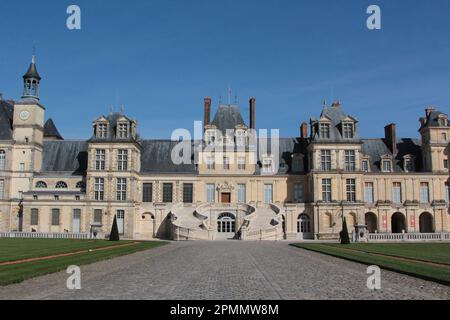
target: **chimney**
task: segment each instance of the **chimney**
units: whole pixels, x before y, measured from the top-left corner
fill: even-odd
[[[255,129],[255,105],[256,101],[254,97],[252,97],[249,102],[250,104],[250,129]]]
[[[435,108],[431,107],[427,107],[425,110],[426,117],[428,118],[431,114],[434,110],[435,112]]]
[[[336,107],[336,108],[341,106],[341,102],[338,100],[332,103],[332,107]]]
[[[395,155],[397,151],[396,148],[396,125],[392,123],[392,124],[387,125],[385,128],[385,142],[387,146],[394,155]]]
[[[210,97],[206,97],[204,100],[204,126],[210,125],[210,121],[211,105],[211,99]]]
[[[303,122],[301,125],[300,136],[303,139],[307,139],[308,133],[308,127],[307,123]]]

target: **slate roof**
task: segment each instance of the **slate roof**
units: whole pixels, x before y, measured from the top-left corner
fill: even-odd
[[[30,65],[27,71],[23,77],[24,79],[33,78],[38,79],[36,80],[41,80],[41,78],[37,70],[37,68],[33,57],[33,60]]]
[[[12,128],[13,116],[14,105],[14,101],[8,100],[1,100],[0,98],[0,140],[12,140],[13,136]]]
[[[63,138],[60,134],[55,125],[52,119],[51,118],[47,120],[44,126],[44,138],[54,138],[58,140],[63,140]]]
[[[330,129],[330,138],[322,139],[319,137],[319,133],[318,122],[315,123],[316,127],[315,134],[312,139],[317,142],[325,142],[329,143],[340,142],[345,142],[354,143],[360,141],[358,134],[357,125],[356,126],[357,121],[352,117],[344,113],[342,107],[339,105],[333,105],[331,106],[324,107],[321,113],[320,118],[325,117],[330,120],[331,124]],[[342,121],[346,119],[346,118],[350,118],[354,120],[355,124],[354,133],[353,139],[343,139],[342,134]],[[312,121],[316,121],[313,118]]]
[[[403,163],[403,157],[409,154],[415,156],[415,171],[421,171],[422,165],[421,142],[417,139],[404,138],[397,140],[397,148],[398,152],[394,155],[393,172],[404,172]],[[381,157],[385,155],[393,156],[392,153],[385,143],[384,139],[363,139],[362,154],[370,156],[370,160],[371,172],[381,172]]]
[[[236,105],[220,105],[218,110],[215,115],[212,124],[214,125],[225,134],[227,129],[234,129],[238,125],[246,125],[243,119],[238,106]]]
[[[443,115],[447,117],[448,117],[448,115],[438,110],[432,110],[429,115],[425,117],[420,119],[422,124],[421,129],[420,127],[419,131],[423,128],[428,126],[429,127],[436,127],[440,126],[438,122],[439,116]],[[450,126],[450,124],[448,121],[447,125]]]
[[[42,171],[43,173],[54,172],[70,172],[74,174],[81,174],[85,172],[87,168],[87,142],[79,140],[50,140],[44,141],[43,152],[43,158]]]
[[[124,118],[128,121],[131,122],[131,120],[126,116],[121,113],[113,112],[115,113],[112,113],[107,116],[101,116],[104,118],[108,121],[109,125],[108,126],[108,138],[105,139],[101,138],[97,138],[94,134],[92,137],[89,141],[102,142],[106,142],[118,140],[123,141],[135,141],[131,134],[130,134],[128,139],[124,139],[122,138],[118,139],[116,136],[116,132],[117,123],[119,118]]]

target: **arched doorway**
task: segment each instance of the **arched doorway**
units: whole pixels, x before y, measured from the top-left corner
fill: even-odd
[[[406,231],[406,229],[405,218],[403,214],[399,212],[397,212],[393,214],[391,218],[391,232],[394,233],[402,233],[404,229],[405,233]]]
[[[374,213],[370,212],[369,212],[365,214],[365,224],[369,233],[375,233],[377,230],[377,217]]]
[[[420,233],[432,233],[434,232],[433,223],[433,219],[432,215],[428,212],[425,212],[421,214],[419,218],[419,227]]]
[[[217,223],[217,232],[220,238],[231,238],[235,236],[236,228],[236,217],[231,213],[226,212],[228,213],[222,213],[218,216]]]
[[[303,239],[310,239],[312,236],[311,220],[309,216],[307,214],[303,213],[298,216],[297,223],[297,232],[300,238]]]

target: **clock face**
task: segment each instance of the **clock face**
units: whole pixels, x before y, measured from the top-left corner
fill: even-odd
[[[27,120],[28,119],[30,115],[28,111],[24,110],[25,111],[21,111],[19,115],[20,119],[25,120]]]

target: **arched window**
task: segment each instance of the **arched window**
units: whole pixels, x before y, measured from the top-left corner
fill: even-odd
[[[0,150],[0,170],[4,170],[6,165],[6,152],[4,150]]]
[[[79,189],[84,189],[85,187],[85,183],[82,181],[80,181],[76,183],[76,188]]]
[[[67,189],[68,187],[66,183],[62,181],[60,181],[56,183],[56,189]]]
[[[223,213],[219,215],[217,222],[218,230],[216,230],[220,233],[234,233],[235,231],[236,219],[234,215],[230,213]]]
[[[38,189],[45,189],[47,188],[47,184],[43,181],[38,181],[35,186]]]
[[[311,231],[311,221],[308,215],[306,214],[300,214],[297,220],[297,232],[300,233],[310,233]]]

